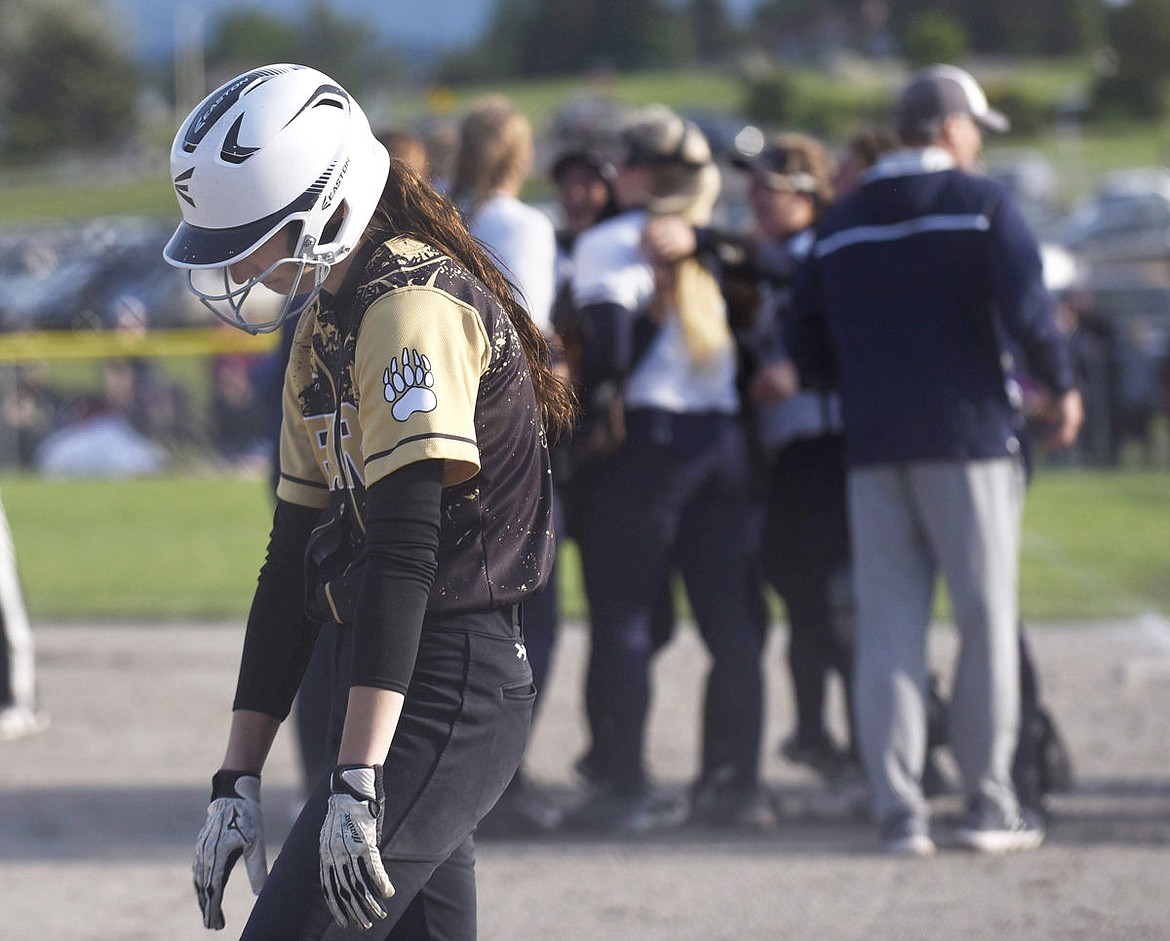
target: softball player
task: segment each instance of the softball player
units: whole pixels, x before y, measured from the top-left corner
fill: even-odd
[[[247,628],[227,749],[197,847],[193,876],[206,927],[223,928],[222,892],[233,863],[242,855],[258,898],[244,931],[244,939],[327,938],[364,930],[379,938],[471,939],[475,937],[474,829],[511,779],[525,748],[535,691],[517,616],[520,603],[545,582],[552,560],[550,472],[543,429],[568,422],[571,401],[548,369],[543,339],[449,204],[377,142],[359,105],[328,76],[306,67],[275,65],[240,75],[207,97],[180,128],[172,150],[172,174],[184,220],[164,251],[170,263],[188,269],[191,288],[218,316],[250,333],[276,329],[285,318],[300,316],[286,374],[277,509]],[[287,714],[316,634],[316,621],[339,623],[333,719],[340,728],[339,764],[316,786],[267,878],[259,800],[260,772],[280,722]],[[258,284],[277,293],[276,310],[257,319]]]
[[[582,371],[587,383],[621,381],[625,438],[605,464],[589,504],[589,521],[580,545],[591,618],[591,655],[587,687],[607,707],[591,730],[598,788],[566,820],[568,827],[640,833],[680,824],[688,809],[656,793],[646,771],[644,741],[650,703],[656,608],[672,568],[681,572],[700,633],[712,657],[703,698],[702,757],[689,808],[691,818],[711,824],[771,824],[771,802],[759,783],[763,693],[761,655],[767,624],[755,549],[755,493],[736,384],[736,352],[719,287],[711,274],[694,259],[656,268],[639,247],[646,223],[654,213],[680,213],[692,223],[708,222],[722,179],[702,131],[667,108],[651,108],[636,117],[625,130],[615,189],[626,211],[584,232],[575,246],[572,291],[584,328]]]

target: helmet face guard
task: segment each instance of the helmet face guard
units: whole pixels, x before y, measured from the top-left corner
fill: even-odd
[[[163,252],[168,263],[188,271],[188,287],[222,321],[253,334],[271,332],[312,304],[333,267],[353,250],[373,215],[389,170],[389,155],[373,135],[362,109],[339,85],[319,71],[295,65],[274,65],[248,72],[224,84],[193,110],[176,135],[171,152],[172,179],[183,219]],[[286,255],[243,283],[234,282],[230,270],[292,223],[301,233]],[[252,290],[282,265],[296,265],[295,275],[283,304],[275,305]],[[312,268],[312,286],[301,289]]]
[[[270,264],[263,272],[241,284],[233,281],[228,267],[201,269],[188,269],[186,274],[187,286],[206,308],[223,322],[253,335],[273,332],[279,329],[285,321],[298,317],[318,296],[332,266],[326,263],[312,264],[305,260],[287,257]],[[279,267],[290,264],[295,265],[297,269],[290,292],[275,304],[270,303],[267,297],[253,297],[252,290],[258,287],[267,292],[262,282]],[[299,290],[306,271],[311,266],[314,272],[314,283],[308,291]]]

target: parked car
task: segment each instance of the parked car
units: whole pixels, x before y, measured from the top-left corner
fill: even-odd
[[[1041,152],[1028,148],[999,148],[989,153],[984,164],[988,176],[1001,182],[1012,191],[1034,231],[1043,239],[1048,239],[1059,226],[1063,215],[1058,206],[1058,175],[1051,161]]]
[[[144,218],[115,217],[74,224],[58,224],[0,230],[0,330],[73,329],[108,329],[131,325],[158,327],[214,324],[215,320],[186,289],[183,273],[166,264],[161,253],[173,227],[168,221]]]
[[[1114,172],[1107,175],[1094,195],[1074,210],[1056,235],[1057,240],[1091,266],[1165,266],[1170,273],[1170,170],[1160,167],[1147,167]]]
[[[743,117],[735,113],[705,109],[693,109],[682,113],[683,117],[693,122],[704,133],[715,159],[727,159],[741,150],[746,129],[749,135],[759,135],[762,145],[762,134]]]
[[[1125,275],[1098,275],[1064,295],[1063,306],[1070,327],[1086,409],[1086,423],[1079,446],[1086,459],[1095,464],[1118,464],[1122,459],[1126,444],[1135,441],[1146,451],[1146,460],[1153,460],[1155,444],[1155,419],[1170,412],[1170,287],[1139,281]]]

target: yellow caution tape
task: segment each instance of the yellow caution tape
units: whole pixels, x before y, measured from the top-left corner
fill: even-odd
[[[39,331],[0,333],[0,364],[50,360],[74,360],[128,357],[172,357],[222,355],[237,353],[264,353],[278,346],[278,333],[270,333],[253,336],[229,327],[166,328],[143,332],[117,331]]]

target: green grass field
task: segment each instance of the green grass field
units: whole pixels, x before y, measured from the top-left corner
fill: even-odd
[[[263,482],[213,477],[182,477],[129,482],[55,482],[12,476],[0,482],[16,538],[19,560],[31,612],[39,618],[145,618],[244,617],[269,528],[270,502]],[[1031,495],[1026,518],[1022,594],[1024,615],[1032,619],[1102,617],[1154,610],[1170,613],[1170,500],[1165,472],[1088,473],[1056,472],[1042,474]],[[0,184],[0,224],[32,219],[67,219],[109,214],[177,214],[161,153],[151,158],[154,170],[120,176],[56,175],[35,167],[6,177]],[[1170,136],[1164,123],[1091,128],[1073,137],[1051,134],[1007,144],[1041,149],[1077,185],[1086,185],[1107,169],[1166,161]],[[615,76],[607,87],[615,98],[629,104],[665,103],[681,110],[737,111],[743,88],[733,75],[716,70],[694,70]],[[482,93],[506,93],[543,130],[563,104],[590,89],[584,79],[554,79],[458,89],[448,104],[454,114]],[[1085,81],[1083,62],[1014,63],[999,76],[1025,81],[1051,96]],[[817,83],[819,96],[855,99],[861,89],[893,88],[894,75],[864,70],[844,77],[810,72],[801,79]],[[575,549],[570,543],[560,572],[568,616],[581,617],[583,608]],[[426,115],[430,106],[424,92],[393,96],[394,120],[410,126]],[[93,375],[71,370],[76,382]]]
[[[149,618],[240,617],[246,613],[265,546],[271,512],[266,482],[222,477],[196,478],[181,477],[118,481],[55,481],[22,476],[4,481],[0,488],[14,536],[27,603],[33,617],[138,619]]]
[[[53,481],[17,475],[0,480],[0,489],[12,528],[28,605],[34,619],[96,619],[120,621],[148,619],[245,618],[266,541],[271,510],[265,481],[222,477],[171,477],[130,481]],[[1022,583],[1023,614],[1031,621],[1131,616],[1150,611],[1170,613],[1170,478],[1165,471],[1052,471],[1041,473],[1030,494],[1026,513]],[[567,617],[578,618],[584,613],[574,545],[564,547],[561,581]]]

